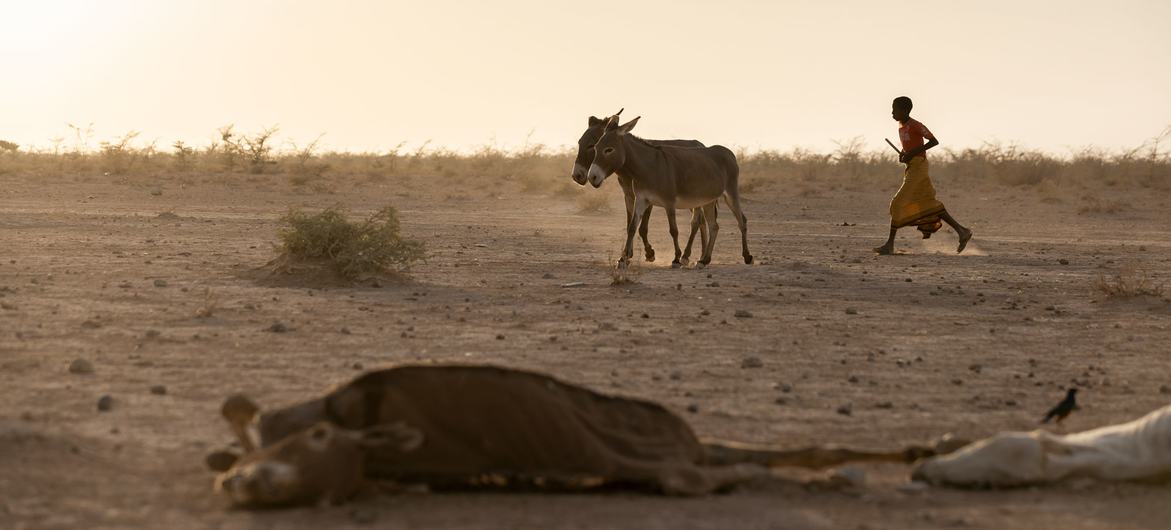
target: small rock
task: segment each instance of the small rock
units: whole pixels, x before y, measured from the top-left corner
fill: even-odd
[[[152,385],[150,389],[151,394],[158,395],[165,395],[167,392],[167,387],[164,385]]]
[[[1160,394],[1171,394],[1171,386],[1165,385],[1161,385],[1159,389]]]
[[[505,338],[506,337],[502,334],[497,334],[495,338],[497,339],[495,340],[504,340]]]
[[[88,360],[79,358],[71,362],[68,369],[70,373],[79,374],[92,374],[94,370],[93,364]]]
[[[378,518],[378,512],[370,509],[356,508],[349,512],[349,516],[351,520],[359,524],[369,524],[375,522]]]
[[[857,309],[851,308],[847,308],[844,312],[848,315],[857,315],[858,313]]]
[[[750,356],[743,359],[741,363],[741,368],[749,369],[750,368],[759,368],[763,367],[763,361],[758,357],[754,356]]]
[[[96,329],[102,327],[101,323],[94,320],[87,320],[81,323],[81,327],[85,329]]]
[[[859,383],[859,379],[856,375],[852,375],[848,377],[847,381],[851,383]]]
[[[354,362],[351,366],[352,369],[356,370],[360,370],[364,369],[364,367],[363,363],[359,362]]]
[[[982,365],[978,364],[972,364],[967,368],[971,371],[978,374],[981,373],[982,369]]]
[[[569,282],[567,283],[561,284],[562,289],[563,288],[571,288],[582,287],[586,285],[585,282]]]
[[[547,272],[542,275],[542,279],[552,279],[556,277],[551,273]]]
[[[774,403],[780,405],[786,405],[788,402],[788,398],[786,397],[781,396],[774,399]]]
[[[275,333],[284,333],[289,331],[290,329],[287,325],[281,322],[275,322],[267,328],[267,331]]]
[[[681,372],[676,370],[677,371],[673,371],[669,374],[669,378],[672,380],[679,380],[683,377]]]
[[[1069,260],[1065,259],[1059,259],[1059,263],[1062,265],[1067,265],[1069,264]]]
[[[342,334],[349,335],[353,332],[347,327],[343,327],[338,331]]]
[[[746,310],[736,310],[733,317],[740,318],[752,318],[753,314]]]
[[[239,459],[239,455],[227,450],[218,450],[208,454],[205,458],[205,464],[210,470],[218,472],[226,471],[231,468],[234,463]]]
[[[148,329],[145,333],[145,337],[151,339],[158,338],[161,334],[160,330],[154,329]]]
[[[951,383],[958,386],[963,385],[963,380],[958,378],[951,379]]]
[[[103,412],[111,410],[113,405],[113,398],[109,395],[103,395],[98,399],[97,404],[97,410]]]
[[[792,390],[792,385],[787,383],[782,383],[779,388],[784,393],[790,393]]]
[[[153,285],[158,288],[163,288],[168,286],[168,282],[166,280],[162,279],[156,279],[153,281]]]
[[[892,409],[894,404],[890,401],[882,401],[875,404],[875,407],[879,409]]]
[[[686,408],[687,411],[691,413],[697,413],[699,410],[699,406],[696,404],[689,404]]]
[[[151,188],[150,193],[153,196],[161,196],[163,192],[160,186],[155,186]]]
[[[859,468],[851,466],[847,466],[838,469],[831,474],[830,481],[857,488],[865,486],[866,476],[865,471]]]
[[[836,412],[841,415],[850,416],[852,415],[852,403],[847,403],[837,407]]]

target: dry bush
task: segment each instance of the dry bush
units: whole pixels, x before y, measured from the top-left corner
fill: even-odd
[[[1078,213],[1083,215],[1088,214],[1113,214],[1125,211],[1129,208],[1125,202],[1118,200],[1104,200],[1095,196],[1083,196],[1084,204],[1078,208]]]
[[[578,212],[584,214],[595,214],[606,213],[611,210],[610,202],[608,194],[600,191],[588,192],[581,193],[577,199]]]
[[[213,295],[209,287],[204,289],[202,304],[196,309],[194,316],[197,318],[210,318],[218,308],[218,297]]]
[[[332,207],[315,214],[310,214],[292,210],[281,219],[290,226],[280,233],[284,256],[292,260],[312,262],[325,261],[341,276],[350,279],[360,279],[366,276],[404,270],[414,262],[425,258],[423,242],[405,239],[401,235],[397,211],[389,206],[378,211],[362,222],[352,222],[347,219],[345,210],[340,207]]]
[[[1141,296],[1162,297],[1164,292],[1164,282],[1156,282],[1154,277],[1148,271],[1142,270],[1132,265],[1125,265],[1111,276],[1100,274],[1095,278],[1093,286],[1095,290],[1110,298],[1131,298]]]

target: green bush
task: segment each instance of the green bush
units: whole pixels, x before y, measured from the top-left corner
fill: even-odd
[[[294,209],[281,218],[289,226],[280,233],[285,254],[290,258],[309,261],[325,260],[341,275],[350,279],[358,279],[368,275],[406,269],[414,262],[425,258],[423,242],[405,239],[400,235],[400,225],[397,212],[393,207],[387,207],[375,213],[363,222],[352,222],[347,219],[345,210],[340,207],[333,207],[312,215]]]

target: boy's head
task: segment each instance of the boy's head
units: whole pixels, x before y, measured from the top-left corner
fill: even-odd
[[[901,96],[894,99],[892,105],[892,118],[903,123],[909,118],[913,105],[912,101],[909,97]]]

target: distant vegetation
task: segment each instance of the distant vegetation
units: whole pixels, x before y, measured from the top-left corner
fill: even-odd
[[[566,193],[577,187],[568,177],[574,152],[529,142],[517,150],[507,151],[489,143],[472,152],[459,152],[426,144],[409,151],[402,143],[379,152],[361,153],[321,151],[316,140],[303,146],[290,142],[279,143],[275,126],[251,133],[239,132],[230,124],[216,131],[215,139],[202,147],[178,141],[161,150],[155,142],[143,143],[137,130],[106,141],[95,142],[92,126],[71,126],[73,139],[55,138],[50,149],[31,149],[0,140],[0,174],[40,177],[63,176],[83,179],[144,177],[185,180],[213,177],[227,183],[236,175],[269,180],[276,178],[307,191],[332,192],[334,181],[359,179],[374,182],[389,182],[398,177],[423,177],[444,183],[455,197],[468,188],[497,189],[507,181],[523,192]],[[1071,190],[1116,187],[1131,189],[1171,189],[1171,152],[1164,145],[1171,136],[1171,129],[1131,150],[1112,152],[1088,148],[1060,155],[1022,148],[1012,144],[988,143],[978,148],[954,150],[938,149],[930,153],[933,175],[937,180],[1019,187],[1047,187]],[[869,150],[860,137],[838,142],[835,151],[822,153],[801,149],[740,151],[741,183],[746,194],[776,186],[785,186],[815,194],[839,188],[868,189],[877,183],[887,190],[902,168],[888,150]],[[1085,213],[1113,210],[1112,205],[1089,204]],[[582,204],[582,210],[596,210],[598,204]]]

